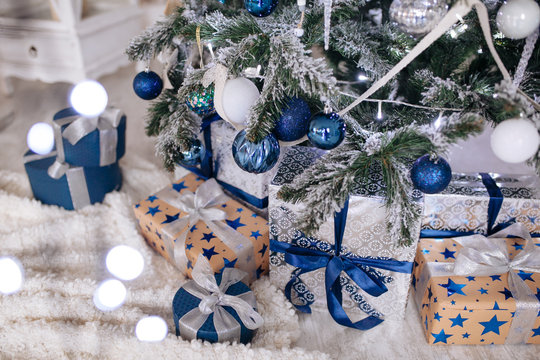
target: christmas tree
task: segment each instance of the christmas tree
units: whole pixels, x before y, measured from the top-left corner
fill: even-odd
[[[493,139],[491,147],[502,160],[515,161],[508,153],[519,153],[517,161],[527,161],[539,171],[538,132],[540,121],[538,100],[540,52],[535,45],[538,34],[538,6],[533,0],[512,0],[510,10],[501,8],[502,1],[419,1],[379,0],[375,1],[327,0],[320,1],[254,0],[217,2],[192,0],[183,4],[132,41],[127,51],[131,60],[148,62],[157,57],[163,60],[170,85],[148,108],[147,135],[157,137],[157,150],[168,170],[193,151],[203,117],[214,107],[238,129],[245,129],[245,142],[256,144],[275,136],[288,144],[308,141],[293,130],[303,129],[312,144],[329,151],[313,166],[280,191],[280,196],[287,201],[306,203],[305,211],[299,215],[301,230],[311,233],[344,204],[350,192],[376,167],[380,168],[387,191],[388,226],[396,241],[406,244],[412,240],[407,228],[419,215],[412,203],[414,186],[430,193],[440,191],[447,183],[450,169],[441,157],[450,144],[480,133],[486,127],[502,123],[502,144]],[[283,112],[298,106],[298,98],[316,114],[309,122],[279,130]],[[255,85],[260,93],[250,103],[244,94],[226,90],[232,79],[242,79]],[[528,14],[523,23],[509,21],[517,12]],[[334,137],[320,137],[320,129],[333,130]],[[230,115],[247,103],[245,113]],[[504,147],[509,140],[513,148]],[[411,178],[411,165],[416,160]]]

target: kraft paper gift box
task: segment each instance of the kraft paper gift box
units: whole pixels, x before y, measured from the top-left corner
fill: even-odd
[[[384,319],[403,319],[408,296],[412,266],[417,242],[405,247],[399,246],[389,240],[386,224],[386,209],[384,205],[384,187],[379,169],[374,168],[364,183],[359,183],[354,192],[349,198],[348,213],[344,219],[341,212],[339,216],[324,223],[313,238],[306,236],[295,228],[296,215],[303,205],[287,203],[278,198],[277,193],[283,185],[289,183],[317,160],[323,153],[319,150],[303,147],[291,147],[281,162],[277,173],[270,186],[270,196],[269,217],[271,238],[270,277],[271,281],[282,289],[299,310],[306,312],[313,310],[328,312],[327,294],[328,290],[325,285],[328,267],[306,272],[288,263],[287,258],[302,252],[313,251],[320,257],[335,254],[336,244],[334,234],[335,220],[346,221],[341,247],[342,262],[357,264],[366,261],[363,265],[368,265],[368,273],[388,290],[379,294],[369,294],[364,290],[343,271],[339,277],[341,284],[342,305],[352,322],[366,318],[371,322],[368,328]],[[420,220],[410,228],[413,237],[417,239],[420,231]],[[421,194],[415,203],[416,210],[421,213]],[[393,271],[377,265],[389,263],[391,268],[399,264]]]
[[[268,250],[269,242],[267,221],[244,206],[224,194],[221,188],[214,179],[205,180],[191,173],[178,181],[135,205],[134,210],[140,229],[148,244],[183,273],[189,277],[200,253],[207,258],[215,272],[219,273],[224,267],[235,267],[246,271],[250,282],[268,272]]]
[[[425,195],[422,230],[470,232],[488,234],[496,231],[497,226],[516,221],[525,225],[529,232],[535,234],[540,234],[540,179],[533,175],[507,175],[479,173],[481,174],[454,174],[448,187],[442,193]],[[442,236],[436,232],[431,232],[431,237]],[[494,209],[490,215],[490,207]]]
[[[214,177],[232,197],[244,203],[252,209],[263,216],[267,216],[265,211],[268,206],[268,186],[277,169],[277,165],[269,171],[261,174],[255,174],[244,171],[235,163],[232,152],[232,144],[239,130],[237,130],[217,115],[213,114],[203,119],[201,140],[205,145],[208,158],[203,164],[195,167],[182,164],[179,165],[205,178]]]
[[[73,108],[67,108],[58,112],[54,115],[52,123],[55,135],[55,141],[58,160],[72,165],[90,167],[107,166],[117,162],[125,153],[126,117],[121,110],[113,107],[108,107],[103,113],[98,116],[89,118],[79,115]]]
[[[430,344],[504,344],[529,343],[540,344],[540,239],[530,237],[525,227],[519,224],[515,224],[502,231],[487,238],[482,235],[477,235],[449,238],[424,238],[420,239],[413,272],[412,288],[415,301],[419,309],[423,329]],[[508,234],[522,237],[505,238]]]
[[[122,182],[121,169],[117,163],[101,167],[81,167],[66,165],[59,165],[56,150],[46,155],[38,155],[29,150],[24,157],[25,168],[35,198],[46,204],[61,206],[68,210],[79,209],[91,204],[103,201],[105,195],[109,192],[120,189]]]

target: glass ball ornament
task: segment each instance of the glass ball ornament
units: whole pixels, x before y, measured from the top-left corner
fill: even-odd
[[[533,0],[512,0],[505,3],[498,10],[496,18],[496,23],[499,30],[507,37],[511,39],[521,39],[525,38],[534,32],[540,26],[540,6]]]
[[[245,7],[250,14],[257,17],[265,17],[269,15],[274,11],[278,4],[278,0],[245,0],[244,3]]]
[[[531,121],[523,118],[516,118],[506,120],[497,125],[491,135],[491,148],[495,155],[501,160],[508,163],[518,163],[523,162],[535,155],[538,150],[540,143],[540,136],[536,127]]]
[[[329,150],[339,146],[345,137],[345,124],[338,114],[334,112],[328,113],[318,113],[312,117],[309,123],[307,136],[311,143],[318,148],[326,150]]]
[[[219,109],[217,112],[220,116],[227,119],[234,124],[239,125],[246,125],[247,123],[249,111],[260,95],[258,88],[253,82],[245,78],[240,77],[233,79],[227,80],[224,86],[221,99],[214,99],[215,102],[221,101],[222,106],[222,110],[226,114],[221,114]]]
[[[136,75],[133,81],[133,88],[136,94],[141,98],[145,100],[150,100],[154,99],[159,96],[163,88],[163,82],[159,75],[152,71],[142,71]]]
[[[427,194],[434,194],[442,191],[449,185],[452,175],[452,171],[450,166],[446,160],[441,157],[432,160],[429,154],[426,154],[417,159],[414,163],[410,172],[410,176],[413,184],[417,189]]]
[[[195,166],[201,163],[205,156],[205,152],[206,150],[203,143],[198,139],[193,139],[188,150],[180,152],[180,162],[185,165],[190,166]]]
[[[262,173],[271,170],[277,162],[280,154],[280,147],[277,138],[272,134],[267,135],[264,139],[257,143],[249,141],[246,135],[246,131],[242,129],[236,136],[233,142],[232,149],[233,156],[236,163],[242,170],[252,173]]]
[[[214,87],[213,85],[206,88],[202,88],[198,90],[191,92],[186,100],[186,103],[189,109],[194,112],[201,116],[204,116],[214,112]]]
[[[311,113],[309,106],[303,99],[292,97],[287,103],[283,109],[281,115],[276,124],[274,132],[278,140],[289,142],[290,141],[295,141],[300,139],[307,134]]]
[[[389,15],[393,22],[395,22],[402,31],[414,36],[424,35],[434,29],[435,27],[446,14],[448,10],[448,6],[445,0],[394,0],[390,6],[389,11]]]

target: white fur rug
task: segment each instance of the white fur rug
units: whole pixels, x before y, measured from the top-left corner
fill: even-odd
[[[121,161],[124,178],[123,191],[108,194],[103,204],[91,206],[79,211],[67,211],[55,206],[46,206],[31,198],[31,191],[25,174],[0,169],[0,256],[10,255],[19,259],[25,269],[25,281],[21,291],[11,295],[0,296],[0,358],[45,359],[81,358],[136,359],[152,358],[215,359],[326,359],[327,355],[291,347],[300,335],[297,316],[282,294],[264,277],[253,286],[265,325],[258,332],[251,345],[233,344],[210,344],[199,341],[187,342],[175,336],[171,305],[174,294],[185,280],[174,268],[147,246],[137,229],[131,208],[132,204],[169,183],[171,179],[153,164],[128,154]],[[139,278],[124,283],[128,290],[127,300],[121,308],[110,312],[101,312],[93,304],[93,293],[100,282],[111,277],[104,265],[107,251],[118,244],[130,245],[142,252],[145,262],[145,270]],[[136,323],[146,315],[159,315],[167,321],[169,329],[168,337],[160,343],[146,343],[138,341],[134,331]]]

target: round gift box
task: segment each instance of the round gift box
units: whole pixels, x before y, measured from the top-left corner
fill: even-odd
[[[192,340],[180,332],[179,326],[179,322],[184,315],[198,306],[202,300],[192,295],[181,287],[177,292],[173,300],[173,313],[176,329],[176,335],[180,336],[186,340]],[[218,336],[213,321],[215,313],[211,313],[197,332],[197,339],[205,340],[212,343],[218,342]],[[235,340],[245,344],[249,343],[257,330],[250,330],[244,326],[235,310],[231,307],[227,306],[222,306],[226,311],[233,316],[236,321],[241,325],[241,334],[240,339]],[[229,286],[225,294],[236,296],[251,291],[249,287],[242,282],[238,282]],[[221,284],[221,274],[215,274],[217,285]]]

